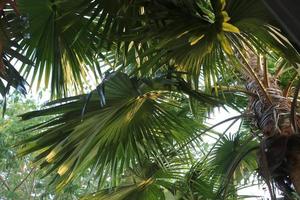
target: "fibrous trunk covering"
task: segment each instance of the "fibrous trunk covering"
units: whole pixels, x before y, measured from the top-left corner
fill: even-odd
[[[295,129],[299,128],[300,121],[299,117],[295,115],[295,123],[292,123],[291,110],[291,100],[284,96],[282,90],[278,84],[278,80],[270,75],[260,63],[260,59],[257,55],[250,51],[248,51],[248,59],[249,64],[257,76],[259,81],[252,76],[246,73],[246,89],[251,92],[258,95],[249,97],[249,111],[253,112],[255,116],[254,121],[256,125],[263,133],[263,137],[259,154],[260,174],[268,181],[274,180],[278,187],[284,192],[288,192],[292,190],[292,184],[299,195],[300,193],[300,138]],[[297,126],[294,129],[293,125]]]

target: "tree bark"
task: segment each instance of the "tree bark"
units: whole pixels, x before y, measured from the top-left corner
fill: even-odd
[[[291,162],[292,167],[291,165],[290,175],[289,173],[292,182],[294,186],[297,193],[300,194],[300,153],[299,151],[295,151],[290,153],[289,159],[292,163]]]
[[[261,144],[261,150],[259,153],[260,160],[259,162],[261,175],[267,180],[274,180],[278,188],[285,192],[290,192],[294,188],[300,195],[300,138],[294,129],[291,116],[291,101],[283,95],[283,90],[279,87],[277,79],[273,77],[266,71],[266,67],[262,67],[258,56],[250,50],[247,49],[247,60],[249,65],[258,77],[259,82],[250,74],[245,73],[246,84],[246,88],[249,92],[257,94],[257,96],[249,96],[249,111],[255,113],[255,118],[254,122],[256,127],[261,130],[263,137]],[[296,115],[296,126],[299,127],[300,118]],[[263,87],[259,85],[263,83]]]

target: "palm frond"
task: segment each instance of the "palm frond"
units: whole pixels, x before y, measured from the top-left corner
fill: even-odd
[[[0,85],[0,92],[3,97],[8,93],[11,86],[18,90],[20,92],[25,95],[26,93],[26,83],[25,79],[21,76],[16,68],[15,69],[14,63],[21,62],[30,65],[33,63],[20,52],[21,47],[20,47],[19,43],[24,37],[23,28],[24,30],[25,23],[23,19],[20,19],[18,13],[15,13],[11,6],[4,9],[6,11],[2,10],[0,18],[0,52],[1,56],[0,63],[0,78],[1,76]]]
[[[193,191],[190,193],[195,195],[195,197],[204,194],[211,195],[206,197],[208,199],[230,199],[230,197],[234,197],[233,199],[237,198],[237,192],[236,188],[247,183],[247,178],[254,174],[257,167],[256,156],[255,151],[259,148],[258,143],[250,133],[250,135],[243,132],[232,135],[220,135],[220,137],[212,147],[212,150],[208,152],[208,155],[204,155],[191,169],[188,179],[191,185],[188,187]],[[249,129],[245,129],[244,131]]]
[[[42,167],[46,167],[50,172],[55,171],[59,174],[58,178],[61,187],[81,171],[87,167],[92,166],[97,166],[98,174],[102,180],[107,174],[115,178],[127,167],[132,167],[138,164],[142,158],[147,157],[164,163],[164,158],[167,153],[166,149],[171,147],[178,143],[182,143],[197,132],[197,124],[190,118],[186,116],[176,116],[176,106],[180,111],[180,105],[176,103],[176,99],[172,99],[172,92],[166,91],[150,90],[142,84],[140,85],[123,73],[115,72],[108,76],[98,88],[89,95],[82,95],[77,97],[64,99],[56,102],[46,109],[25,114],[20,116],[25,120],[40,116],[53,116],[52,120],[43,123],[32,129],[41,129],[42,132],[24,142],[20,155],[37,152],[36,163],[40,163]]]
[[[98,34],[91,34],[91,28],[77,38],[77,32],[88,23],[88,19],[78,15],[74,10],[79,3],[60,1],[53,1],[43,0],[38,2],[34,1],[23,1],[21,0],[17,2],[21,13],[28,18],[29,24],[25,32],[29,37],[21,41],[20,45],[26,57],[34,62],[34,67],[24,64],[20,70],[27,79],[31,79],[31,84],[38,89],[43,88],[51,88],[52,98],[68,96],[78,93],[83,93],[84,87],[90,85],[86,78],[99,80],[101,74],[98,63],[103,62],[95,53],[96,52],[95,45]],[[92,44],[87,47],[88,43]]]
[[[164,199],[168,196],[175,198],[176,186],[175,182],[178,181],[184,177],[184,171],[188,170],[185,166],[186,163],[181,161],[179,162],[173,162],[176,161],[175,157],[170,157],[170,162],[166,163],[163,169],[158,164],[154,163],[144,162],[142,166],[139,168],[132,169],[123,176],[122,181],[118,187],[105,189],[99,192],[86,196],[82,198],[83,200],[88,199],[113,199],[117,200],[130,199],[142,200],[147,199],[155,200]]]
[[[250,48],[265,55],[271,51],[280,54],[295,65],[299,60],[299,56],[293,47],[278,29],[261,1],[252,0],[248,1],[245,0],[241,1],[231,0],[223,2],[222,6],[216,4],[220,1],[164,1],[156,0],[151,3],[140,1],[135,1],[127,2],[119,1],[119,7],[110,10],[111,4],[105,1],[97,3],[101,9],[98,13],[100,17],[108,17],[111,19],[104,23],[107,29],[102,30],[103,35],[108,38],[117,43],[117,48],[113,50],[125,55],[123,63],[132,64],[137,67],[134,71],[137,75],[148,76],[165,70],[171,62],[177,71],[185,72],[191,81],[190,82],[195,88],[199,88],[199,77],[203,80],[203,84],[209,93],[211,87],[216,88],[220,77],[224,78],[237,73],[238,67],[230,62],[232,56],[236,54],[237,50],[243,50],[246,45]],[[118,27],[118,31],[110,29]],[[117,60],[121,57],[116,57]]]

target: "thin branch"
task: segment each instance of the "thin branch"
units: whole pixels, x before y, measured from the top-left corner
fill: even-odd
[[[5,180],[4,180],[2,176],[0,176],[0,180],[4,185],[7,189],[8,191],[12,191],[11,190],[9,186]]]
[[[201,132],[202,133],[197,134],[184,144],[178,149],[178,151],[185,147],[187,145],[192,142],[203,134],[213,129],[218,126],[223,124],[224,123],[234,120],[236,120],[236,121],[241,118],[248,117],[253,117],[253,114],[250,114],[246,113],[248,114],[243,114],[229,118],[226,119],[208,128]]]
[[[14,193],[24,182],[24,180],[25,182],[30,175],[31,175],[35,168],[32,168],[28,174],[26,176],[13,190]]]
[[[227,131],[241,118],[238,118],[236,119],[231,123],[229,127],[227,127],[227,128],[223,133],[214,144],[210,149],[206,155],[205,156],[202,162],[204,163],[209,157],[212,152],[215,148],[217,144],[221,141],[222,138],[224,138],[224,133],[225,135]]]
[[[33,178],[30,191],[29,192],[29,199],[27,200],[31,200],[31,194],[33,193],[35,184],[35,180],[36,176],[35,177],[36,173],[35,175],[34,173]]]

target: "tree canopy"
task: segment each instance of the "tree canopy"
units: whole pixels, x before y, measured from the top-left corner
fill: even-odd
[[[51,179],[50,184],[59,192],[64,192],[66,187],[91,173],[97,186],[92,194],[77,193],[82,199],[143,200],[244,199],[251,197],[238,192],[242,187],[265,183],[272,199],[276,199],[276,189],[287,199],[296,199],[300,190],[299,126],[300,122],[297,105],[300,86],[298,78],[299,54],[287,36],[261,0],[83,0],[12,0],[0,2],[0,50],[2,57],[0,61],[0,91],[5,112],[6,99],[11,86],[24,95],[31,89],[33,93],[46,89],[50,92],[50,101],[40,108],[18,115],[22,120],[28,123],[20,138],[15,143],[19,156],[27,156],[36,170]],[[205,122],[216,108],[235,110],[239,115],[226,119],[211,127]],[[231,132],[227,129],[218,133],[214,128],[225,122],[231,122],[230,127],[240,122],[237,132]]]

